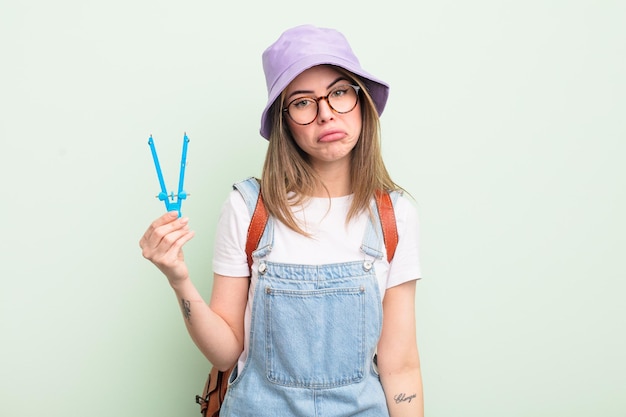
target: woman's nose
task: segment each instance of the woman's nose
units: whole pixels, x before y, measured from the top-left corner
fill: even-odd
[[[334,112],[332,108],[329,104],[327,98],[323,98],[318,101],[318,118],[317,116],[318,121],[324,122],[330,120],[334,117]]]

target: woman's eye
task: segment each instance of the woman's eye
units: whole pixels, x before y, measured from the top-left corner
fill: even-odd
[[[302,99],[295,100],[292,104],[295,108],[302,108],[307,107],[311,103],[310,99],[306,98],[302,98]]]
[[[330,94],[335,97],[340,97],[346,94],[347,92],[347,88],[349,87],[343,87],[335,90]]]

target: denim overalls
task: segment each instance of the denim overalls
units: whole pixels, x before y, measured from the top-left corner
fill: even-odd
[[[362,246],[363,259],[343,263],[322,265],[279,264],[267,261],[273,242],[273,219],[270,218],[260,242],[253,256],[258,274],[252,305],[248,355],[245,365],[231,374],[227,394],[220,413],[220,417],[292,417],[380,417],[389,416],[386,401],[373,361],[382,326],[382,307],[379,287],[373,267],[374,260],[383,257],[382,233],[377,213],[374,208],[374,221],[368,222]],[[260,187],[256,180],[250,179],[234,185],[240,191],[252,213]]]

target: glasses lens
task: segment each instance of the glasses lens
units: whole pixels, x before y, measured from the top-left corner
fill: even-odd
[[[319,100],[326,99],[330,107],[336,112],[342,114],[350,112],[355,108],[358,101],[358,87],[350,85],[341,85],[332,90],[327,96],[316,99],[312,97],[304,97],[298,98],[289,103],[287,110],[290,117],[295,123],[303,125],[310,124],[316,119],[318,112],[318,105]]]
[[[332,90],[328,96],[328,103],[336,112],[341,113],[345,113],[349,112],[355,108],[357,101],[358,96],[354,87],[350,85],[343,85]]]
[[[313,98],[309,97],[302,97],[296,99],[290,103],[287,109],[289,115],[294,122],[301,125],[310,124],[317,117],[318,107],[317,101]]]

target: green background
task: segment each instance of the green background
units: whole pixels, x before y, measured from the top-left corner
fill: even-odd
[[[173,292],[155,267],[141,257],[138,240],[150,222],[164,211],[147,141],[153,133],[169,188],[176,188],[183,131],[190,136],[186,189],[191,195],[182,207],[197,235],[185,248],[193,280],[208,300],[210,294],[212,244],[219,210],[233,182],[260,172],[266,145],[257,132],[266,94],[260,54],[285,28],[306,22],[339,28],[347,36],[365,68],[392,85],[390,100],[382,121],[385,159],[394,179],[415,196],[421,220],[423,278],[417,289],[418,332],[424,379],[427,416],[616,416],[626,416],[626,306],[626,237],[626,4],[622,1],[384,1],[250,2],[77,0],[15,2],[0,0],[0,173],[2,196],[0,222],[0,416],[196,416],[195,394],[200,392],[209,366],[186,333]]]

